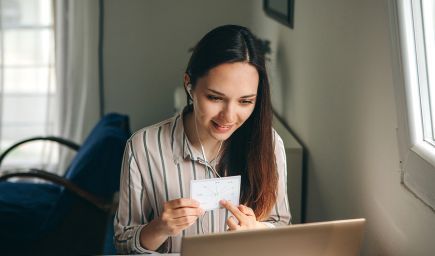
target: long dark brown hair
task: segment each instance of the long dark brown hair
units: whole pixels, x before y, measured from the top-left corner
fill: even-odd
[[[186,72],[194,88],[197,80],[207,74],[209,70],[221,64],[239,62],[246,62],[252,65],[257,69],[259,76],[259,82],[256,102],[253,112],[243,125],[238,129],[225,141],[221,159],[217,167],[219,174],[228,176],[241,175],[241,203],[245,204],[254,210],[257,219],[262,220],[268,216],[276,201],[278,177],[274,151],[272,127],[272,112],[269,83],[265,65],[265,57],[255,36],[245,27],[234,25],[224,25],[216,28],[207,33],[195,46],[187,67]]]

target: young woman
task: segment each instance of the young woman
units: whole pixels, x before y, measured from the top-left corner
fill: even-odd
[[[272,228],[277,225],[287,225],[291,221],[286,192],[286,167],[284,147],[281,139],[271,126],[272,116],[269,83],[265,67],[264,55],[260,50],[258,42],[252,33],[244,27],[232,25],[225,25],[214,29],[205,35],[195,47],[184,76],[184,85],[189,103],[182,112],[170,119],[138,131],[128,141],[125,152],[121,176],[120,197],[119,207],[115,219],[115,243],[120,253],[173,252],[180,252],[182,236],[247,229]],[[221,201],[222,209],[204,212],[197,201],[189,198],[191,180],[230,176],[241,175],[240,205],[234,205],[226,201]]]

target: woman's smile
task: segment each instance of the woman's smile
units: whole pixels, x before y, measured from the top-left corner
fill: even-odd
[[[211,120],[213,126],[218,133],[226,133],[230,131],[234,125],[221,125],[217,122],[212,120],[212,122]]]

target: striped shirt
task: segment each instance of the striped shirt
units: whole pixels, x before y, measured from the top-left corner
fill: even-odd
[[[119,206],[114,221],[115,235],[114,240],[119,253],[155,253],[142,247],[139,238],[141,229],[154,219],[162,214],[164,202],[180,198],[188,198],[190,194],[190,180],[214,178],[214,174],[204,165],[202,154],[191,145],[184,131],[183,124],[183,114],[179,113],[173,117],[157,124],[144,128],[134,133],[127,143],[124,155],[121,174]],[[208,211],[192,225],[176,236],[169,237],[157,251],[162,252],[181,252],[181,237],[206,233],[223,232],[227,229],[226,220],[232,215],[227,209],[217,209],[212,211]],[[269,226],[286,225],[290,223],[290,213],[288,204],[286,182],[286,162],[283,141],[273,129],[276,161],[279,175],[277,201],[269,217],[264,223]],[[215,167],[218,160],[210,163]]]

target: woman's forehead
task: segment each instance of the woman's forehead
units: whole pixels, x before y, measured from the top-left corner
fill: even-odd
[[[238,91],[241,93],[247,93],[249,94],[256,93],[258,87],[259,79],[259,75],[257,69],[252,65],[246,62],[237,62],[233,63],[227,63],[219,65],[209,70],[209,72],[203,77],[198,80],[198,85],[204,88],[201,89],[211,89],[225,94],[225,91]]]

